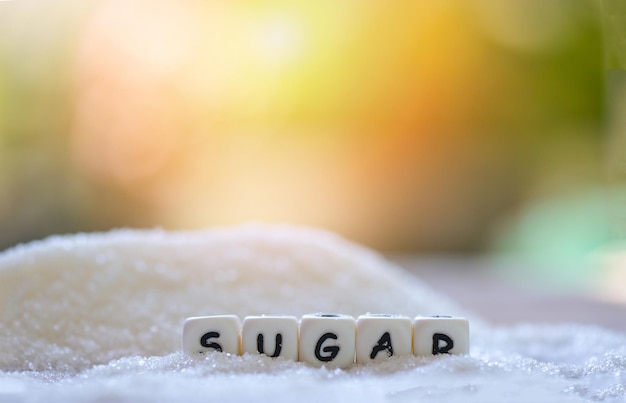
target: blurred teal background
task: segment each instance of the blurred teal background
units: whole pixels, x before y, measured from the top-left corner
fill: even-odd
[[[606,68],[624,68],[623,2],[580,0],[486,0],[395,3],[341,2],[237,4],[188,1],[61,0],[53,2],[15,0],[0,4],[0,249],[53,234],[127,227],[199,228],[253,221],[285,222],[323,227],[383,252],[467,254],[529,262],[527,270],[511,273],[522,278],[539,278],[559,286],[584,288],[596,274],[588,256],[619,236],[624,227],[622,160],[624,93],[619,72],[608,78]]]

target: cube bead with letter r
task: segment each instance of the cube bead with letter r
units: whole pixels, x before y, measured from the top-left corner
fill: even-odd
[[[461,317],[443,316],[417,316],[414,321],[414,354],[417,356],[423,356],[445,354],[451,354],[460,355],[469,353],[469,324],[467,319]]]
[[[297,318],[293,316],[248,316],[243,319],[242,338],[242,353],[263,354],[273,358],[282,357],[296,361],[298,360],[298,329],[299,323]]]
[[[383,360],[393,356],[408,355],[412,355],[412,338],[413,332],[411,319],[407,316],[387,314],[366,314],[358,317],[356,323],[356,363],[365,363]]]
[[[301,318],[300,325],[300,335],[299,360],[317,366],[325,365],[334,368],[346,368],[354,363],[356,331],[354,317],[346,315],[317,313],[305,315]]]
[[[183,350],[190,353],[199,353],[215,351],[239,355],[239,337],[241,325],[239,317],[235,315],[217,315],[215,316],[191,317],[186,320],[183,327]]]

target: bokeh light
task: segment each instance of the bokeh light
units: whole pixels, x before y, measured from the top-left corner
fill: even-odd
[[[555,256],[563,270],[613,236],[610,212],[599,207],[605,167],[605,97],[601,9],[595,1],[488,0],[392,2],[285,2],[237,3],[182,1],[63,0],[55,3],[17,1],[0,3],[0,212],[3,230],[0,241],[2,247],[55,233],[101,230],[122,226],[191,229],[253,221],[285,222],[323,227],[382,251],[516,254],[528,257]],[[598,219],[582,222],[585,210]],[[544,243],[538,235],[556,237]]]

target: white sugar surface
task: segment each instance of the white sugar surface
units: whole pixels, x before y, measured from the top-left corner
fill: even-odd
[[[258,225],[198,232],[126,231],[57,237],[16,247],[0,254],[0,402],[77,401],[317,401],[383,401],[536,402],[623,401],[626,397],[626,335],[574,324],[534,325],[502,329],[492,328],[374,253],[328,233],[313,229]],[[230,356],[219,353],[191,356],[181,353],[182,322],[189,316],[230,313],[243,316],[258,314],[289,314],[298,316],[322,310],[357,315],[368,312],[400,313],[411,316],[419,314],[465,314],[471,323],[471,356],[427,358],[403,357],[384,363],[338,370],[312,368],[303,363],[255,356]]]

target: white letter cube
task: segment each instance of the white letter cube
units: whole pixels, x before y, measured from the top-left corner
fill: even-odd
[[[444,354],[469,354],[469,324],[467,319],[459,317],[443,316],[417,316],[414,322],[414,354],[417,356],[422,356]]]
[[[192,317],[187,319],[184,324],[183,331],[183,350],[187,352],[192,353],[216,351],[233,354],[239,354],[239,336],[241,325],[239,318],[234,315],[218,315],[216,316]]]
[[[412,355],[412,342],[413,331],[412,322],[409,317],[399,315],[381,314],[366,314],[358,317],[356,323],[356,359],[357,363],[365,363],[383,360],[392,356],[407,355]]]
[[[273,358],[278,357],[282,357],[296,361],[298,360],[298,327],[299,323],[297,318],[292,316],[249,316],[244,318],[242,332],[242,347],[243,353],[260,354],[264,354]]]
[[[324,365],[335,368],[342,368],[350,366],[354,363],[355,346],[355,321],[353,317],[347,315],[318,313],[305,315],[301,318],[300,325],[300,335],[299,358],[300,360],[316,366],[320,366]]]

